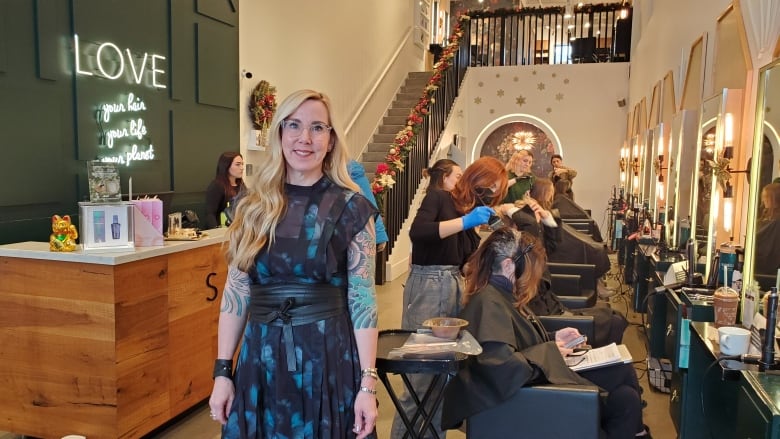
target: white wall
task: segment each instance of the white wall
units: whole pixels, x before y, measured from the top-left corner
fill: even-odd
[[[465,104],[463,114],[456,113],[449,123],[464,127],[465,144],[460,147],[470,162],[478,157],[486,136],[501,124],[525,119],[529,116],[540,119],[557,135],[565,164],[579,171],[573,187],[577,202],[593,212],[594,219],[601,223],[613,185],[618,184],[619,174],[618,166],[619,150],[625,136],[627,107],[619,107],[617,101],[628,96],[628,63],[600,63],[596,64],[550,65],[507,67],[488,67],[472,68],[464,81],[459,102]],[[518,105],[518,97],[524,99],[523,105]]]
[[[328,94],[333,101],[338,122],[348,131],[347,140],[352,155],[356,157],[363,149],[408,72],[423,70],[423,50],[411,43],[413,12],[413,0],[376,1],[334,0],[325,2],[301,0],[267,1],[252,0],[240,3],[239,30],[239,70],[252,72],[253,78],[241,80],[240,105],[245,109],[252,89],[261,79],[265,79],[277,88],[277,95],[279,102],[292,91],[303,88],[311,88]],[[257,164],[266,153],[248,150],[243,143],[240,148],[248,163]],[[250,139],[251,124],[247,110],[246,116],[241,118],[241,139]]]
[[[629,86],[629,108],[646,96],[649,105],[653,88],[671,69],[675,80],[676,103],[679,105],[687,60],[691,46],[702,34],[714,35],[717,19],[732,2],[728,0],[635,0],[632,39],[637,42],[631,53],[631,76]],[[712,87],[712,58],[714,38],[707,38],[707,63],[705,67],[704,98],[714,95]]]

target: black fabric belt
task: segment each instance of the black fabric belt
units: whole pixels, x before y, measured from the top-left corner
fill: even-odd
[[[347,312],[346,291],[344,287],[319,284],[306,285],[300,284],[286,284],[264,285],[255,284],[250,286],[250,319],[255,322],[282,327],[285,346],[288,371],[296,371],[295,350],[292,327],[312,323],[316,321],[341,315]]]

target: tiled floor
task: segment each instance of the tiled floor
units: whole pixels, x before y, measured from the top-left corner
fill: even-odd
[[[642,326],[642,314],[632,313],[627,288],[623,288],[625,293],[612,298],[612,307],[626,314],[633,324],[627,329],[624,339],[636,361],[635,366],[644,390],[643,398],[648,402],[644,412],[644,421],[650,428],[655,438],[672,438],[677,436],[669,414],[669,395],[658,392],[649,387],[646,371],[646,339]],[[171,424],[149,435],[147,439],[214,439],[220,437],[219,425],[210,420],[205,402]],[[396,280],[377,287],[380,329],[398,328],[400,324],[403,283],[407,279],[403,276]],[[380,418],[376,428],[380,438],[388,438],[392,420],[393,408],[386,391],[380,386],[379,398],[380,402]],[[461,431],[452,431],[447,434],[447,439],[462,439],[466,436]],[[18,435],[0,432],[0,439],[20,439]],[[610,286],[618,286],[616,279],[609,279]],[[398,378],[397,386],[401,385]]]

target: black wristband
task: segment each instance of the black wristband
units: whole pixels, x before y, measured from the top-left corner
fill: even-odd
[[[233,376],[232,374],[233,360],[231,359],[216,359],[214,365],[213,378],[220,377],[226,377],[232,380]]]

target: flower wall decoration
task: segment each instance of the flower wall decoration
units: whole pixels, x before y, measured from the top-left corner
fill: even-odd
[[[433,94],[441,86],[445,70],[452,65],[452,61],[458,50],[460,41],[463,35],[462,22],[471,18],[466,15],[461,15],[448,40],[448,45],[443,49],[440,59],[433,67],[433,74],[424,89],[422,95],[407,117],[405,127],[397,133],[385,159],[384,163],[380,163],[377,167],[372,185],[372,190],[379,202],[383,194],[395,185],[395,178],[398,173],[403,172],[404,161],[411,150],[416,144],[416,137],[421,128],[424,118],[429,112],[429,107],[434,101]]]
[[[249,103],[249,109],[254,129],[259,130],[267,129],[273,117],[277,107],[276,96],[276,88],[265,80],[261,80],[253,89]]]
[[[707,160],[708,163],[712,170],[717,182],[721,187],[725,193],[730,182],[731,176],[730,159],[722,157],[720,157],[715,160]]]

